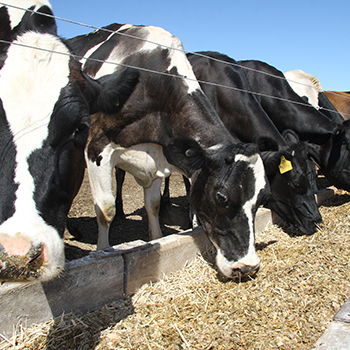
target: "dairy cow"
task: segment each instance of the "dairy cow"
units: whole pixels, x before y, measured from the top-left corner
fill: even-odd
[[[242,141],[256,143],[261,151],[271,190],[268,202],[268,206],[280,216],[288,226],[287,230],[293,233],[311,234],[315,232],[318,226],[322,221],[314,195],[315,181],[315,167],[309,158],[310,146],[305,142],[295,142],[295,136],[290,144],[284,139],[252,93],[243,68],[233,59],[225,55],[215,52],[198,52],[186,54],[188,58],[196,77],[200,83],[202,89],[209,99],[212,105],[228,130]],[[310,96],[314,90],[310,88],[311,82],[318,90],[313,99],[318,102],[318,92],[322,91],[319,80],[301,71],[296,71],[291,78],[301,83],[296,86],[302,86],[305,91],[304,95]],[[123,180],[123,172],[118,168],[117,173],[117,197],[116,201],[117,213],[120,218],[124,216],[122,204],[121,187]],[[167,205],[169,201],[169,180],[167,177],[162,199],[162,205]],[[287,159],[292,165],[291,171],[281,172],[279,168],[281,159]]]
[[[261,158],[255,145],[242,143],[228,132],[200,88],[182,48],[181,42],[165,30],[156,27],[113,24],[89,34],[73,38],[69,42],[77,55],[81,56],[84,72],[95,78],[114,76],[121,68],[119,64],[136,67],[139,74],[138,81],[128,99],[117,101],[121,112],[106,114],[99,113],[91,115],[91,129],[86,151],[87,164],[99,227],[99,248],[108,246],[108,230],[115,213],[114,196],[112,190],[112,170],[116,166],[132,174],[145,191],[145,206],[148,213],[151,239],[162,237],[158,219],[160,199],[160,186],[163,178],[177,171],[192,179],[191,202],[199,217],[205,231],[217,249],[217,266],[228,278],[257,271],[260,261],[255,252],[254,239],[254,221],[256,210],[265,200],[268,193],[268,186]]]
[[[315,174],[314,164],[308,159],[309,146],[304,142],[288,144],[277,129],[252,93],[244,71],[231,57],[215,52],[199,52],[187,55],[195,74],[204,92],[228,130],[242,141],[247,142],[253,142],[257,144],[262,155],[271,190],[268,205],[274,211],[289,225],[289,231],[310,234],[315,232],[318,224],[323,222],[314,196]],[[286,160],[291,162],[291,168],[287,171],[280,170]]]
[[[300,140],[308,141],[313,148],[313,152],[312,156],[315,160],[328,180],[337,187],[350,191],[350,158],[349,153],[350,131],[349,125],[347,121],[339,122],[333,118],[325,115],[311,105],[306,103],[290,86],[282,72],[264,62],[251,60],[238,62],[245,70],[247,78],[253,92],[257,93],[256,97],[263,108],[281,133],[291,130],[295,132]]]
[[[67,46],[56,34],[56,24],[54,19],[43,16],[47,14],[52,15],[51,5],[45,0],[36,1],[8,1],[6,6],[0,7],[0,140],[0,281],[22,281],[47,280],[57,275],[64,267],[63,235],[67,214],[73,199],[81,183],[85,167],[84,152],[90,121],[90,112],[108,109],[118,109],[114,102],[120,95],[118,89],[123,87],[119,79],[123,72],[115,74],[113,88],[106,89],[103,81],[94,81],[81,72],[81,64],[73,58]],[[28,10],[19,10],[12,6],[28,6]]]

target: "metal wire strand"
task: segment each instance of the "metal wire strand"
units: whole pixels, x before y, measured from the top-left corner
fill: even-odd
[[[159,46],[169,49],[187,53],[212,60],[222,64],[229,65],[252,71],[259,74],[263,74],[289,82],[285,77],[276,76],[276,75],[258,70],[248,67],[244,67],[236,63],[223,61],[219,59],[207,56],[201,53],[188,51],[180,48],[169,46],[152,41],[145,38],[141,38],[122,32],[116,32],[107,28],[98,27],[67,19],[44,13],[39,13],[42,15],[59,20],[96,30],[104,31],[110,33],[115,33],[119,35],[150,43]],[[78,60],[92,61],[102,63],[106,63],[118,66],[127,67],[151,73],[185,79],[191,81],[197,81],[202,84],[206,84],[218,87],[225,88],[237,91],[279,100],[303,106],[314,108],[311,104],[301,102],[293,101],[283,98],[266,94],[224,85],[190,78],[181,76],[177,76],[169,73],[156,71],[145,68],[128,65],[115,62],[106,61],[93,58],[70,54]],[[33,47],[15,42],[9,42],[5,40],[0,40],[1,43],[9,44],[13,44],[30,48],[60,54],[69,55],[65,53]],[[0,1],[0,5],[8,6],[16,9],[35,13],[36,11],[5,3]],[[314,86],[296,81],[290,80],[289,81],[315,89]],[[321,110],[332,112],[334,111],[324,108]]]

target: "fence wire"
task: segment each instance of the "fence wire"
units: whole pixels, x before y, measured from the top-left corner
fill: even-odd
[[[52,50],[47,50],[42,48],[34,47],[16,42],[11,42],[4,40],[0,40],[1,43],[9,44],[13,44],[33,49],[35,49],[63,55],[69,55],[74,57],[79,61],[83,60],[110,64],[127,68],[131,68],[150,73],[166,76],[170,76],[176,78],[185,79],[189,81],[196,81],[201,84],[205,84],[218,87],[255,95],[304,106],[314,108],[311,104],[291,100],[280,97],[274,96],[230,86],[191,78],[153,70],[141,67],[129,65],[111,61],[101,60],[94,58],[74,55]],[[138,37],[122,32],[114,31],[107,28],[99,27],[52,15],[44,13],[40,13],[41,15],[58,20],[92,29],[96,31],[103,31],[112,34],[116,34],[137,40],[143,41],[149,43],[171,50],[179,51],[185,54],[190,54],[212,60],[225,65],[238,67],[244,69],[285,81],[289,84],[288,80],[291,82],[308,87],[312,89],[316,89],[314,86],[282,77],[266,72],[265,72],[248,67],[244,67],[236,63],[224,61],[219,59],[202,54],[198,52],[193,52],[179,48],[169,46],[143,38]],[[36,10],[28,9],[14,5],[5,3],[0,1],[0,5],[11,7],[18,10],[31,12],[36,14]],[[329,109],[321,107],[320,109],[324,111],[335,112]],[[337,92],[331,92],[346,99],[346,97],[336,93]],[[350,114],[342,113],[345,114],[350,116]]]

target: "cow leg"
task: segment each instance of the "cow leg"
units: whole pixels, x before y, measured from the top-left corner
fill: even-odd
[[[114,150],[109,150],[107,146],[103,153],[102,160],[97,164],[87,159],[87,166],[92,194],[94,202],[98,226],[98,236],[97,249],[101,249],[109,247],[109,227],[115,215],[115,200],[112,187],[113,171],[114,165],[112,162],[111,157]]]
[[[161,197],[160,212],[159,214],[161,219],[161,222],[167,223],[171,225],[174,224],[171,213],[170,191],[170,186],[169,188],[170,180],[170,176],[164,179],[164,188],[163,193]]]
[[[164,188],[162,198],[162,202],[166,203],[170,202],[170,176],[169,176],[165,178],[164,183]]]
[[[161,191],[162,178],[158,177],[152,183],[150,187],[144,188],[144,200],[145,206],[148,216],[149,227],[150,237],[151,240],[157,239],[162,237],[162,233],[159,222],[159,213],[161,198]]]
[[[192,228],[196,228],[196,227],[200,226],[200,223],[195,211],[191,204],[190,192],[191,186],[191,180],[187,178],[187,177],[183,175],[183,178],[186,190],[186,196],[189,203],[189,218],[190,224]]]
[[[125,218],[125,214],[123,208],[122,192],[122,188],[125,178],[125,171],[117,167],[115,169],[116,186],[117,184],[116,199],[115,203],[116,211],[116,219],[120,220]]]

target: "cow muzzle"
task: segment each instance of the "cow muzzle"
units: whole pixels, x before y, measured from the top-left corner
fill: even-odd
[[[45,268],[45,260],[46,250],[44,244],[33,245],[27,240],[19,235],[14,237],[10,237],[3,234],[0,237],[0,281],[14,282],[15,281],[29,281],[37,279],[43,275]]]
[[[216,260],[217,265],[219,269],[226,277],[234,279],[238,278],[239,279],[246,277],[255,275],[258,271],[260,267],[260,260],[257,255],[253,252],[245,257],[244,257],[237,261],[231,261],[227,260],[220,249],[218,249]]]

